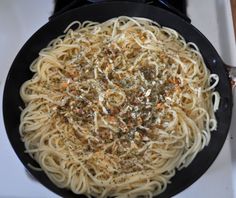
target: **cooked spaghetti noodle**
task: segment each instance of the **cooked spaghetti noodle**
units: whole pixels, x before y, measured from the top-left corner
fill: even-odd
[[[198,47],[193,43],[188,43],[174,30],[166,27],[162,27],[149,19],[122,16],[101,23],[86,21],[81,24],[78,20],[70,24],[63,35],[50,42],[48,46],[39,53],[39,57],[31,64],[30,68],[34,76],[23,84],[20,91],[21,96],[26,105],[21,114],[20,132],[27,151],[39,164],[42,169],[54,184],[61,188],[71,189],[74,193],[98,197],[151,197],[164,191],[176,171],[189,165],[198,153],[209,143],[212,131],[216,129],[217,123],[214,113],[218,108],[220,99],[219,93],[213,90],[219,80],[218,75],[209,73]]]

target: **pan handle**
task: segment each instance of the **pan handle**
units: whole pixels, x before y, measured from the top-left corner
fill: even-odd
[[[169,1],[161,0],[156,1],[158,2],[158,6],[167,10],[177,15],[186,21],[186,22],[191,23],[191,20],[188,16],[181,12],[169,3],[167,2]]]
[[[231,84],[234,89],[236,86],[236,67],[231,65],[225,64],[226,68],[228,71],[229,77],[231,80]]]
[[[185,15],[185,14],[181,12],[165,0],[157,0],[155,3],[155,5],[171,12],[177,15],[186,21],[186,22],[191,23],[191,19]],[[83,4],[82,2],[77,0],[73,0],[66,6],[62,9],[58,11],[51,16],[50,15],[49,20],[51,20],[57,16],[58,16],[63,13],[70,10],[71,9],[82,6]],[[95,3],[109,1],[113,1],[111,0],[88,0],[89,3]],[[130,0],[128,1],[135,2],[144,3],[147,1],[143,0]],[[147,2],[148,4],[148,1]]]
[[[77,7],[81,6],[82,4],[80,6],[80,2],[76,1],[78,0],[74,0],[70,2],[65,6],[65,7],[58,11],[55,12],[57,13],[55,13],[49,17],[49,21],[62,14],[67,11],[69,11],[69,10],[74,8]]]

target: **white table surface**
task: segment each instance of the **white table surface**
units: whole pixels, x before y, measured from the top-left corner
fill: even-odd
[[[43,0],[39,1],[35,0],[1,0],[0,3],[0,99],[2,104],[2,94],[7,73],[13,60],[17,53],[28,38],[40,27],[47,21],[53,9],[53,0]],[[228,0],[188,0],[188,12],[193,24],[211,41],[225,62],[236,66],[236,50],[231,15],[230,5]],[[236,124],[235,120],[236,107],[234,107],[233,117],[230,132],[222,150],[214,163],[204,175],[186,190],[175,196],[175,198],[223,198],[221,197],[230,198],[236,197]],[[15,198],[43,198],[45,197],[56,198],[59,197],[37,182],[30,179],[26,174],[23,166],[12,149],[6,135],[1,112],[0,117],[0,154],[1,158],[0,163],[0,198],[4,197]],[[2,113],[2,105],[0,105],[0,110]]]

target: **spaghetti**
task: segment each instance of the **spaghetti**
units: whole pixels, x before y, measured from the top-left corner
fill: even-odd
[[[188,166],[199,152],[209,143],[212,131],[216,129],[217,123],[214,113],[218,108],[220,99],[219,92],[213,91],[219,80],[218,75],[209,73],[198,47],[193,43],[188,43],[174,30],[160,25],[146,18],[141,18],[121,16],[101,23],[86,21],[81,24],[78,20],[70,24],[63,35],[50,42],[46,48],[40,51],[39,56],[30,66],[34,76],[23,84],[20,91],[20,95],[25,103],[25,107],[21,114],[20,132],[26,148],[26,152],[37,161],[42,169],[54,184],[61,188],[71,189],[75,193],[98,197],[151,197],[164,191],[176,171]],[[78,27],[73,30],[74,25]]]

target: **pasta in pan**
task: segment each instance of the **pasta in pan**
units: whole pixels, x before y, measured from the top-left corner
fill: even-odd
[[[209,143],[212,131],[216,130],[217,124],[214,113],[218,108],[220,100],[219,92],[213,91],[219,80],[218,75],[209,73],[198,47],[193,43],[185,41],[183,37],[171,28],[163,27],[151,20],[143,18],[121,16],[101,23],[86,21],[82,23],[75,21],[68,26],[63,35],[50,42],[48,46],[41,51],[38,58],[31,64],[30,68],[34,76],[23,84],[20,91],[20,95],[25,103],[25,107],[21,114],[20,132],[26,148],[26,152],[34,158],[53,183],[60,188],[71,189],[74,193],[97,197],[151,197],[159,194],[164,191],[176,171],[188,166],[199,152]]]

